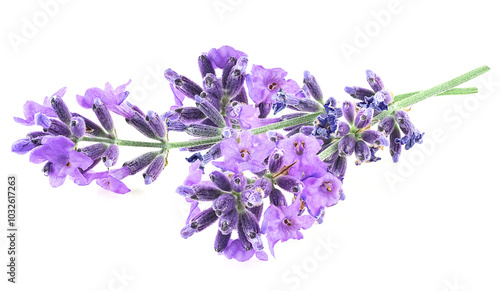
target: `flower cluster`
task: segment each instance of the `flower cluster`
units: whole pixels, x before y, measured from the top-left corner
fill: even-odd
[[[165,70],[165,77],[169,81],[177,103],[164,115],[169,130],[184,132],[194,137],[207,138],[221,137],[220,141],[186,148],[193,153],[186,161],[193,163],[188,178],[177,190],[191,205],[191,212],[180,236],[187,238],[217,222],[214,249],[228,258],[245,261],[254,256],[262,260],[267,260],[261,236],[266,236],[271,255],[277,242],[303,238],[301,230],[310,228],[315,222],[322,223],[326,209],[345,199],[342,183],[346,170],[348,157],[355,153],[356,164],[378,161],[375,152],[390,145],[391,153],[395,162],[403,144],[408,149],[416,143],[422,142],[422,136],[403,111],[392,112],[379,123],[378,130],[370,129],[376,124],[375,117],[383,111],[387,111],[393,99],[392,93],[385,89],[381,79],[371,71],[367,71],[367,78],[372,90],[355,87],[346,87],[346,92],[361,101],[356,104],[349,100],[342,102],[339,108],[335,97],[325,98],[316,78],[305,70],[302,87],[296,81],[286,78],[287,72],[280,68],[267,69],[260,65],[253,65],[251,71],[247,73],[248,55],[227,46],[201,54],[198,60],[202,78],[201,85],[171,69]],[[201,179],[207,166],[216,167],[207,180]],[[194,106],[183,105],[188,99],[194,100]],[[211,203],[201,211],[200,205]],[[401,128],[405,136],[397,135]],[[320,159],[322,152],[328,153]],[[288,121],[295,121],[283,126]]]
[[[123,163],[121,167],[111,168],[117,164],[119,155],[119,145],[127,142],[118,140],[111,112],[123,117],[128,124],[149,138],[166,143],[166,127],[158,114],[152,111],[145,114],[136,106],[124,101],[129,93],[125,89],[129,82],[114,89],[110,84],[106,82],[105,89],[89,88],[83,95],[76,95],[77,102],[85,109],[91,109],[94,113],[98,123],[76,112],[71,112],[63,99],[67,88],[62,88],[49,97],[45,97],[43,104],[39,104],[33,101],[27,101],[24,106],[24,118],[14,117],[15,122],[28,126],[38,125],[40,130],[28,133],[26,137],[15,142],[12,146],[12,151],[19,154],[30,153],[29,161],[37,164],[44,163],[42,170],[49,179],[51,187],[61,186],[68,177],[80,186],[88,185],[94,181],[103,188],[120,194],[128,193],[130,189],[121,181],[126,177],[137,173],[144,169],[143,175],[145,183],[149,184],[155,180],[161,172],[166,162],[166,149],[146,153],[129,161]],[[101,164],[105,166],[105,170],[97,171],[95,167]]]
[[[93,182],[108,190],[121,194],[131,191],[122,180],[141,171],[146,185],[156,180],[166,165],[169,151],[176,148],[190,152],[185,159],[191,164],[186,180],[175,190],[192,206],[186,224],[181,231],[181,236],[186,239],[216,223],[214,250],[230,259],[245,261],[255,256],[261,260],[268,260],[264,239],[270,252],[274,257],[276,244],[291,239],[303,239],[303,231],[324,220],[326,209],[345,199],[343,184],[349,157],[354,154],[356,165],[381,160],[375,154],[387,146],[394,162],[398,161],[403,147],[407,150],[422,142],[423,134],[414,126],[404,108],[395,107],[394,95],[386,89],[380,77],[370,70],[366,71],[366,78],[371,88],[345,87],[345,92],[358,101],[354,103],[350,97],[340,102],[324,95],[316,78],[308,71],[304,71],[302,85],[287,77],[287,72],[280,68],[267,68],[255,64],[248,70],[249,62],[248,55],[227,45],[201,54],[197,59],[202,81],[197,82],[171,69],[165,70],[164,76],[172,90],[175,103],[165,112],[143,111],[138,107],[126,101],[129,82],[114,89],[108,82],[103,89],[90,87],[83,95],[76,95],[76,100],[81,107],[92,110],[98,122],[70,110],[63,99],[67,88],[61,89],[43,101],[43,105],[29,100],[24,106],[24,118],[15,117],[16,122],[29,126],[39,126],[39,130],[30,132],[12,145],[12,151],[21,154],[30,153],[30,161],[38,164],[43,163],[43,170],[53,188],[62,185],[67,177],[82,187]],[[147,142],[118,139],[112,114],[125,118],[126,123],[152,141]],[[156,148],[117,166],[120,145],[152,148]],[[167,137],[170,130],[190,135],[190,141],[170,142]],[[104,169],[96,170],[100,164]]]

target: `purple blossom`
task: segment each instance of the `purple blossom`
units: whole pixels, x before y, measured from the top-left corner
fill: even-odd
[[[88,109],[92,108],[96,99],[100,99],[101,102],[105,105],[107,109],[113,112],[126,118],[130,118],[134,115],[134,111],[127,104],[123,103],[129,93],[129,92],[124,89],[131,83],[130,79],[129,82],[121,85],[114,89],[110,83],[105,84],[104,90],[99,88],[94,87],[86,90],[85,94],[82,96],[77,94],[76,97],[78,103],[84,108]]]
[[[213,161],[212,164],[224,170],[231,171],[235,173],[240,173],[247,170],[254,172],[258,172],[267,168],[263,163],[264,159],[271,153],[275,146],[272,142],[268,140],[265,134],[254,135],[248,131],[244,131],[240,133],[239,142],[232,138],[222,141],[221,146],[221,150],[225,160],[223,161]]]
[[[227,62],[230,57],[235,57],[233,58],[238,59],[241,57],[247,57],[247,54],[244,53],[235,49],[230,46],[223,46],[217,49],[216,48],[212,48],[206,55],[215,67],[222,69],[224,68]]]
[[[290,79],[286,80],[285,78],[288,73],[284,70],[280,68],[265,69],[262,65],[253,65],[252,67],[251,74],[246,75],[247,86],[249,90],[249,96],[255,103],[257,107],[262,108],[271,107],[273,101],[272,97],[277,94],[278,90],[281,89],[288,93],[293,94],[301,90],[299,86],[295,81]],[[267,116],[267,114],[261,111],[261,117]]]
[[[52,187],[58,187],[64,183],[66,176],[69,176],[76,180],[86,180],[82,174],[80,169],[84,170],[91,166],[93,162],[93,160],[84,154],[74,150],[75,144],[68,138],[61,136],[47,136],[42,139],[42,145],[32,150],[30,157],[30,161],[37,164],[44,162],[47,162],[44,168],[45,174],[49,176],[49,182]]]
[[[315,218],[309,215],[303,215],[299,216],[301,205],[301,199],[296,199],[291,205],[279,207],[272,205],[265,211],[263,223],[262,232],[267,234],[267,238],[271,254],[274,256],[274,246],[279,241],[284,242],[290,239],[295,239],[299,240],[303,238],[303,234],[299,231],[302,229],[307,229],[311,227],[316,220]]]
[[[315,177],[322,177],[326,172],[327,166],[317,155],[317,153],[321,148],[322,141],[318,140],[313,136],[307,136],[301,133],[299,133],[287,139],[281,140],[278,143],[278,148],[283,149],[285,153],[285,157],[284,161],[285,165],[291,165],[295,163],[289,170],[289,175],[293,176],[299,179],[303,179],[303,176],[308,177],[314,176]]]
[[[63,87],[52,95],[51,97],[45,97],[43,104],[39,104],[31,100],[26,102],[23,107],[23,111],[25,119],[18,117],[14,117],[14,120],[18,123],[29,126],[35,125],[35,113],[42,113],[47,116],[56,118],[57,115],[51,105],[50,100],[52,96],[56,96],[63,97],[66,91],[66,87]]]
[[[339,201],[340,197],[339,192],[342,186],[342,182],[336,177],[329,172],[328,172],[323,176],[318,178],[312,177],[303,180],[305,187],[300,197],[304,200],[309,213],[314,217],[318,218],[322,214],[324,207],[329,207],[335,205]]]
[[[236,102],[232,102],[237,104],[232,104],[228,105],[226,112],[229,118],[233,120],[237,121],[242,129],[249,129],[263,126],[275,123],[280,121],[280,118],[260,118],[260,111],[252,105],[248,105]]]
[[[107,171],[99,172],[87,172],[83,174],[85,180],[75,180],[75,183],[81,186],[89,185],[93,181],[95,180],[97,184],[106,190],[111,191],[118,194],[124,194],[130,192],[130,190],[121,180],[131,174],[127,167],[123,167],[121,168]]]
[[[266,261],[268,260],[268,256],[266,252],[262,251],[255,251],[253,248],[247,251],[244,247],[240,239],[231,240],[226,247],[223,252],[227,259],[234,259],[240,262],[244,262],[249,260],[255,255],[259,260]]]

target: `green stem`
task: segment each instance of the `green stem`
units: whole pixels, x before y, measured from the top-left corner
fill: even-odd
[[[134,141],[130,140],[112,139],[103,138],[89,137],[83,137],[79,140],[81,141],[88,142],[96,142],[112,144],[116,144],[120,146],[146,147],[158,148],[162,148],[167,149],[167,146],[168,147],[166,142],[152,142]]]
[[[254,134],[259,134],[274,130],[280,129],[300,124],[313,122],[323,111],[319,112],[313,113],[308,114],[295,118],[279,122],[265,126],[260,127],[249,130]]]
[[[376,116],[375,122],[382,120],[384,117],[394,113],[396,111],[408,107],[424,100],[432,96],[438,95],[447,91],[470,80],[475,78],[485,73],[491,69],[486,66],[482,66],[451,80],[434,87],[427,90],[421,91],[417,93],[390,105],[388,110],[382,112]]]
[[[222,140],[222,138],[220,137],[211,137],[209,138],[195,139],[195,140],[176,142],[172,142],[168,143],[167,147],[168,149],[189,147],[198,146],[210,144],[214,144]]]
[[[491,69],[487,66],[483,66],[471,71],[451,80],[429,89],[420,92],[407,98],[395,103],[394,105],[394,109],[397,110],[405,108],[422,101],[432,96],[434,96],[449,90],[472,79],[477,77],[485,73]]]
[[[462,95],[473,94],[478,93],[478,89],[475,87],[470,87],[466,88],[455,88],[451,89],[439,94],[437,94],[437,96],[450,95]],[[398,102],[409,97],[421,92],[423,91],[417,91],[415,92],[407,93],[395,95],[394,98],[394,102]]]
[[[84,137],[80,139],[80,141],[93,142],[98,142],[112,144],[116,144],[120,146],[148,147],[157,148],[162,148],[168,150],[176,148],[182,148],[205,145],[214,144],[222,140],[222,137],[216,137],[204,138],[186,141],[176,142],[148,142],[114,139],[90,137]],[[274,130],[285,128],[291,126],[300,124],[313,122],[322,112],[317,112],[308,114],[295,118],[256,128],[249,130],[254,134],[259,134]]]
[[[340,139],[337,139],[333,141],[332,144],[319,154],[318,157],[322,160],[324,160],[330,157],[338,148],[338,144]]]

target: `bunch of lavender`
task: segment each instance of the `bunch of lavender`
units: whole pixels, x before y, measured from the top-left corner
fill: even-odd
[[[356,87],[345,87],[347,99],[341,102],[332,97],[325,97],[315,77],[305,70],[302,85],[291,79],[286,79],[287,72],[280,68],[267,69],[255,64],[249,71],[247,54],[227,46],[205,52],[197,59],[202,78],[199,84],[169,68],[164,74],[173,92],[175,103],[168,111],[161,114],[151,111],[145,112],[125,100],[128,95],[126,87],[130,82],[114,89],[108,82],[103,89],[91,88],[75,98],[82,107],[93,111],[98,123],[78,113],[70,111],[63,100],[66,88],[59,90],[41,104],[29,100],[24,106],[24,118],[15,118],[16,122],[29,126],[36,125],[42,129],[32,132],[12,145],[12,151],[21,154],[30,153],[30,162],[43,164],[43,170],[53,188],[62,185],[68,175],[77,185],[88,185],[94,181],[105,189],[122,194],[130,191],[122,180],[141,171],[146,185],[155,181],[166,165],[169,151],[176,148],[190,152],[186,158],[190,165],[187,179],[176,190],[192,207],[181,233],[182,238],[188,238],[216,223],[214,250],[230,259],[246,261],[255,256],[261,260],[268,260],[263,239],[265,235],[270,253],[274,256],[274,248],[277,242],[304,238],[301,231],[322,223],[327,209],[345,198],[342,186],[350,155],[354,155],[356,165],[380,160],[376,153],[388,146],[393,162],[398,162],[402,149],[409,150],[417,144],[422,143],[424,134],[412,122],[407,112],[408,107],[431,96],[476,93],[477,88],[453,88],[488,71],[488,67],[484,66],[428,90],[397,95],[387,90],[381,78],[370,70],[366,71],[366,79],[370,88]],[[111,112],[120,116],[131,126],[153,141],[147,142],[118,139]],[[117,167],[119,146],[156,148]],[[173,143],[167,138],[170,130],[189,134],[193,139]],[[100,171],[95,170],[102,163],[105,169]]]

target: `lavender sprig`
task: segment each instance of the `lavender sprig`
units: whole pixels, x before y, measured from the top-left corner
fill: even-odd
[[[63,98],[67,88],[62,88],[39,104],[29,100],[24,107],[24,118],[14,118],[16,122],[29,126],[38,125],[40,129],[13,143],[11,151],[21,154],[30,153],[30,162],[40,164],[52,187],[59,187],[68,179],[81,186],[94,182],[105,189],[122,194],[131,191],[122,180],[141,172],[146,185],[155,182],[168,163],[168,152],[176,148],[190,152],[185,159],[191,164],[186,179],[176,190],[191,205],[186,224],[180,231],[181,237],[188,238],[208,228],[214,228],[214,250],[230,259],[246,261],[254,257],[267,261],[267,248],[274,257],[276,243],[303,238],[303,231],[324,221],[327,209],[344,200],[343,182],[353,155],[355,165],[379,161],[378,153],[388,147],[393,162],[398,162],[403,149],[408,150],[423,142],[424,133],[419,130],[405,109],[432,96],[468,94],[476,93],[478,88],[454,88],[486,72],[489,68],[484,66],[427,90],[395,95],[387,89],[381,77],[371,70],[366,71],[367,88],[355,86],[345,87],[345,91],[357,102],[348,99],[341,102],[324,94],[317,78],[309,71],[304,71],[302,87],[292,79],[288,79],[286,70],[253,65],[247,73],[249,59],[246,54],[227,45],[204,53],[197,59],[202,79],[199,83],[168,68],[164,75],[174,93],[175,105],[165,112],[145,111],[126,101],[129,82],[114,89],[108,82],[103,88],[90,88],[82,95],[76,95],[77,102],[85,109],[91,109],[99,123],[69,109]],[[150,140],[138,141],[118,138],[125,129],[116,130],[114,120],[117,116],[125,119],[126,123]],[[139,156],[120,163],[119,146],[152,148]],[[169,141],[169,131],[177,131],[192,136],[188,141]]]

